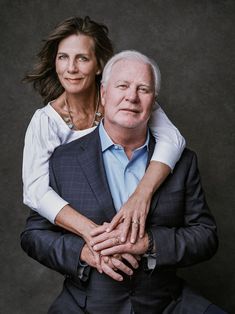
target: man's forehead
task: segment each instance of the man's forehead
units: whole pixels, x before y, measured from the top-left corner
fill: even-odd
[[[111,73],[111,77],[116,78],[122,79],[135,78],[142,78],[148,81],[153,81],[152,69],[151,66],[143,61],[134,59],[121,59],[123,60],[119,60],[113,65]]]

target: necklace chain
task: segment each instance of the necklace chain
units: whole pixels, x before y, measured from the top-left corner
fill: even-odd
[[[64,101],[69,116],[63,118],[66,123],[70,129],[78,130],[78,129],[75,124],[72,117],[71,112],[70,106],[66,97],[65,96]],[[97,99],[96,104],[94,116],[92,120],[92,122],[90,126],[91,127],[98,125],[99,121],[102,116],[102,113],[98,111],[99,105],[99,92],[97,95]],[[99,118],[98,119],[98,120],[95,119]]]

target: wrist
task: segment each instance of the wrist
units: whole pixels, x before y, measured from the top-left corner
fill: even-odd
[[[154,187],[144,183],[143,181],[141,184],[141,180],[134,193],[134,194],[138,194],[143,199],[147,199],[151,200],[155,191],[155,188]]]
[[[88,247],[86,243],[85,243],[81,250],[80,257],[80,263],[86,263],[86,259]]]

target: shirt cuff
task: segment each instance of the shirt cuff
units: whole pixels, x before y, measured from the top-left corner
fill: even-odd
[[[173,172],[173,170],[176,164],[180,158],[182,151],[172,143],[170,143],[158,141],[155,146],[155,148],[152,156],[151,161],[158,161],[163,163],[169,166]]]
[[[54,190],[49,190],[44,196],[38,203],[38,213],[44,217],[48,220],[53,224],[55,223],[55,219],[57,215],[63,207],[69,203],[61,198]]]

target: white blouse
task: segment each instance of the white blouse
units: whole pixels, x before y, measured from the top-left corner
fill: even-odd
[[[57,214],[68,202],[60,197],[49,185],[49,160],[56,147],[79,138],[93,131],[95,127],[80,131],[72,130],[69,128],[62,118],[49,103],[49,104],[42,108],[37,110],[33,116],[26,132],[23,156],[23,203],[28,206],[53,223]],[[159,105],[157,105],[152,114],[149,124],[151,130],[156,140],[155,150],[151,160],[159,161],[168,165],[173,170],[176,163],[179,159],[185,146],[185,141],[177,128],[173,125]]]

